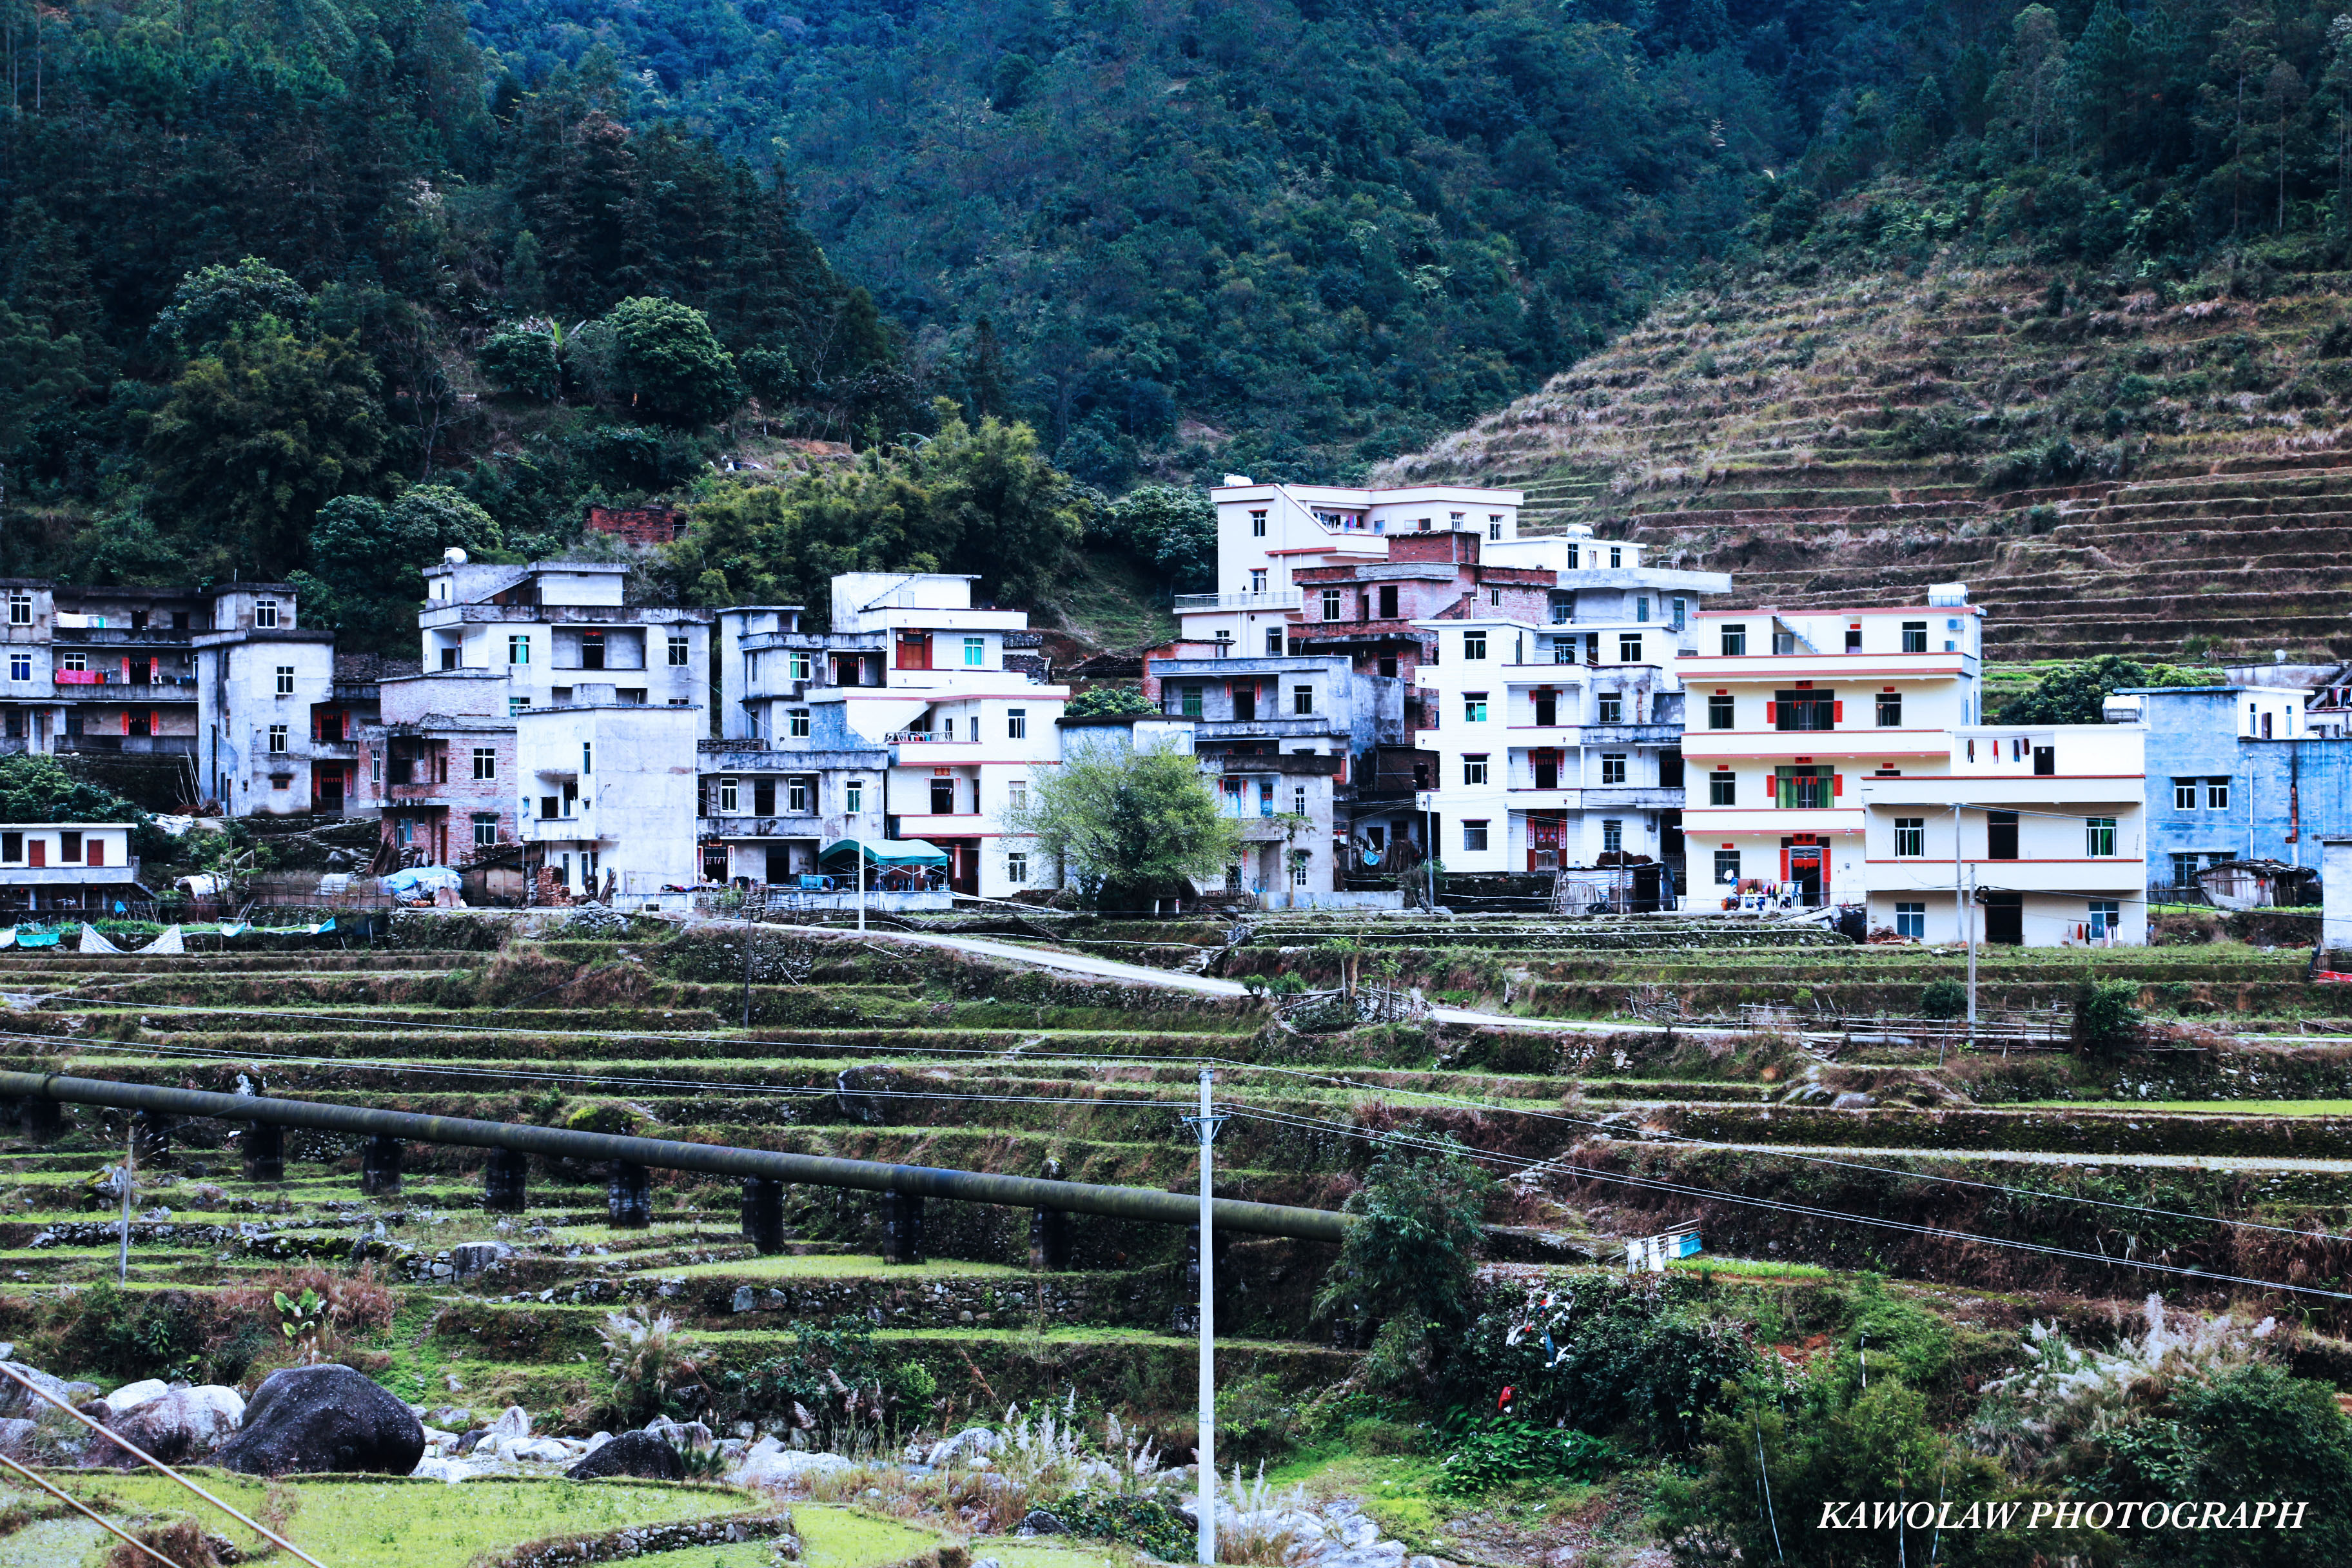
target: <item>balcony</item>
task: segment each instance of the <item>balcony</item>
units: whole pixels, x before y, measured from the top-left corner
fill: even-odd
[[[1684,789],[1653,785],[1587,785],[1581,791],[1581,805],[1586,811],[1622,811],[1675,810],[1684,809],[1685,797]]]
[[[1302,591],[1294,590],[1238,594],[1203,594],[1173,595],[1171,608],[1177,614],[1219,611],[1257,611],[1284,612],[1299,610],[1302,605]]]
[[[58,752],[194,756],[198,748],[195,736],[146,736],[66,734],[55,738],[52,748]]]
[[[950,745],[976,745],[981,743],[978,738],[971,736],[950,737],[935,731],[907,730],[888,732],[883,738],[884,744],[892,746],[908,745],[935,746]]]
[[[1316,738],[1342,732],[1345,727],[1333,716],[1320,715],[1265,719],[1235,720],[1197,720],[1194,733],[1196,746],[1201,742],[1229,740]]]
[[[1632,724],[1601,725],[1584,725],[1581,730],[1582,743],[1591,746],[1625,745],[1629,746],[1680,744],[1684,732],[1682,726],[1668,724]]]
[[[54,629],[52,639],[55,643],[90,646],[152,647],[156,646],[186,647],[196,631],[191,628],[108,628],[59,626]]]
[[[159,674],[144,679],[126,679],[119,671],[58,669],[53,677],[57,686],[106,686],[127,691],[193,691],[196,685],[195,676]],[[166,697],[164,700],[194,700],[193,697]]]
[[[845,836],[842,826],[845,818],[835,818],[829,826],[825,818],[811,814],[782,815],[718,814],[698,818],[698,837],[724,839],[835,838]]]

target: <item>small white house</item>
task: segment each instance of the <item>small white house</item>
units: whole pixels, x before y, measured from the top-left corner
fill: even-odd
[[[667,889],[692,889],[698,879],[696,839],[696,742],[704,720],[703,709],[620,702],[607,687],[585,686],[567,705],[523,710],[515,717],[520,835],[531,870],[544,867],[576,897],[597,897],[609,881],[617,900],[650,900]]]
[[[130,853],[130,828],[127,825],[82,823],[0,824],[0,911],[37,913],[52,910],[94,913],[110,912],[114,901],[147,897],[137,881],[138,865]]]

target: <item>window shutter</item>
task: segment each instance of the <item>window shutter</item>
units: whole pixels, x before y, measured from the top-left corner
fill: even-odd
[[[1833,711],[1832,716],[1833,723],[1843,723],[1843,700],[1833,700],[1832,708]]]
[[[1766,721],[1768,725],[1777,724],[1777,701],[1768,700],[1766,707]]]
[[[1843,790],[1843,774],[1832,774],[1832,798],[1842,797]]]

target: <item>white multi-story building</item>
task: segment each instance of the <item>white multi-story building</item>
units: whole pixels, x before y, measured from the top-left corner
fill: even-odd
[[[1732,586],[1730,574],[1651,564],[1648,546],[1637,542],[1597,539],[1588,526],[1578,524],[1557,534],[1517,536],[1484,547],[1486,565],[1549,571],[1555,574],[1548,620],[1554,625],[1592,623],[1602,627],[1619,623],[1671,628],[1680,651],[1696,651],[1695,617],[1706,596],[1727,594]]]
[[[1968,726],[1954,732],[1945,767],[1937,773],[1865,777],[1857,786],[1864,815],[1863,881],[1872,925],[1932,942],[1963,940],[1969,919],[1979,942],[2040,946],[2094,942],[2139,946],[2147,940],[2146,728],[2137,723],[2063,726]]]
[[[1682,790],[1682,683],[1677,672],[1679,632],[1673,626],[1627,621],[1556,625],[1472,613],[1413,622],[1431,639],[1419,677],[1432,693],[1419,744],[1438,755],[1434,807],[1439,858],[1450,870],[1461,872],[1546,872],[1566,868],[1667,862],[1677,858]]]
[[[560,705],[522,709],[514,719],[521,836],[530,867],[541,868],[577,897],[602,897],[608,891],[620,902],[693,888],[698,877],[695,828],[697,739],[704,721],[701,709],[620,701],[604,683],[575,682],[571,698]]]
[[[1301,593],[1292,574],[1299,570],[1387,560],[1387,538],[1399,532],[1469,531],[1490,542],[1516,539],[1522,491],[1453,486],[1424,486],[1391,489],[1255,483],[1242,476],[1230,476],[1210,493],[1218,515],[1218,580],[1214,593],[1176,596],[1174,604],[1183,642],[1230,646],[1254,655],[1282,655],[1284,629],[1301,611]]]
[[[1682,744],[1689,797],[1685,815],[1693,897],[1788,889],[1804,905],[1861,903],[1867,895],[1865,815],[1859,782],[1942,774],[1950,771],[1953,736],[1979,720],[1980,610],[1967,605],[1964,586],[1945,584],[1930,590],[1927,605],[1780,614],[1768,608],[1700,612],[1696,616],[1698,651],[1680,660],[1687,721]]]
[[[1024,614],[971,605],[971,577],[933,574],[849,574],[833,579],[829,631],[802,630],[800,606],[742,606],[719,613],[720,741],[703,749],[705,868],[725,863],[731,877],[772,882],[814,868],[825,843],[846,837],[927,841],[950,856],[949,886],[970,896],[994,897],[1052,883],[1024,837],[1005,832],[1004,810],[1024,801],[1038,770],[1059,763],[1057,726],[1069,689],[1045,681]],[[757,811],[760,779],[767,780],[773,814]],[[724,807],[725,779],[737,780],[736,809]]]
[[[215,595],[211,630],[193,633],[199,775],[223,810],[232,816],[277,815],[317,809],[341,815],[351,798],[355,750],[343,710],[333,703],[335,655],[333,633],[296,625],[297,602],[291,590],[277,584],[234,584]]]

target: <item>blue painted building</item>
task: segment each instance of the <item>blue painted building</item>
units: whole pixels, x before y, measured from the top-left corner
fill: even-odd
[[[2292,865],[2318,866],[2320,837],[2352,835],[2352,737],[2314,733],[2305,713],[2306,691],[2293,687],[2219,686],[2120,690],[2107,700],[2110,721],[2137,718],[2147,724],[2147,859],[2151,885],[2189,883],[2198,870],[2229,860],[2268,858]]]

